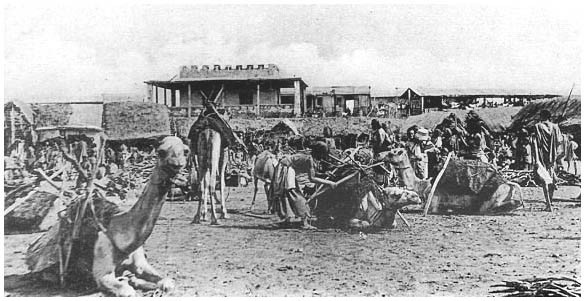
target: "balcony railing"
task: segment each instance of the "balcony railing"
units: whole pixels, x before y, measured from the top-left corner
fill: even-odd
[[[259,107],[261,117],[294,117],[293,109],[293,105],[287,105],[261,104]],[[256,105],[225,105],[221,108],[229,112],[232,117],[252,117],[250,118],[258,117]],[[188,117],[189,113],[189,107],[185,106],[178,107],[169,107],[172,117]],[[191,117],[195,117],[199,115],[204,108],[200,105],[191,107]]]

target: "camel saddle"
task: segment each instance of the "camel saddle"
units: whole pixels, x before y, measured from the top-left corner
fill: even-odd
[[[188,137],[193,145],[197,145],[198,134],[202,131],[210,128],[220,133],[221,138],[221,142],[222,148],[228,147],[232,147],[240,145],[245,149],[245,145],[241,139],[235,134],[227,122],[218,114],[201,114],[195,122],[191,127],[189,132]],[[197,150],[191,150],[194,152]]]

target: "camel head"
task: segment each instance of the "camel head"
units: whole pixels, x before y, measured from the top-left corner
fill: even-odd
[[[186,166],[189,153],[189,147],[184,144],[180,138],[174,136],[170,136],[163,139],[161,143],[157,149],[158,159],[158,166],[161,168],[171,176],[176,176],[182,168]]]
[[[408,158],[408,154],[406,150],[403,148],[396,148],[389,151],[385,160],[389,161],[393,166],[398,167],[405,167],[410,166],[410,162]]]
[[[410,205],[418,205],[423,204],[419,196],[416,192],[403,189],[395,187],[388,187],[383,189],[383,190],[387,197],[384,201],[384,205],[388,208],[397,209]]]

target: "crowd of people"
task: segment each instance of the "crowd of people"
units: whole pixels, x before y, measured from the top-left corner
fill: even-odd
[[[518,133],[491,133],[480,120],[468,120],[464,131],[452,127],[442,128],[438,127],[432,131],[415,125],[407,129],[406,135],[402,136],[397,133],[389,131],[389,125],[381,123],[375,119],[371,123],[372,132],[370,142],[375,157],[384,152],[398,147],[406,149],[412,166],[417,176],[421,179],[435,178],[440,170],[441,163],[450,151],[455,158],[478,160],[490,164],[500,170],[534,170],[536,150],[543,151],[542,142],[535,143],[539,135],[537,130],[543,126],[538,126],[532,129],[524,129]],[[578,145],[572,134],[566,134],[563,141],[566,145],[564,155],[556,158],[555,167],[570,171],[577,176],[579,169],[577,151]],[[550,122],[550,112],[544,111],[543,122]],[[556,124],[555,126],[559,138],[562,134]]]

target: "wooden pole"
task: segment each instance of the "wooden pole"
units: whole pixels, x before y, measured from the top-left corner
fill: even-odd
[[[165,87],[164,92],[164,104],[167,105],[167,90]]]
[[[260,83],[258,83],[257,86],[257,115],[260,116]]]
[[[423,216],[426,216],[431,204],[434,193],[439,182],[447,167],[453,152],[449,152],[449,153],[443,167],[436,178],[428,197],[427,198],[424,211]]]
[[[191,117],[192,113],[192,93],[191,84],[188,84],[188,117]]]
[[[16,117],[15,116],[14,104],[12,104],[10,114],[11,133],[11,140],[9,145],[12,145],[15,141],[16,137],[15,120]]]
[[[158,105],[158,88],[157,86],[153,86],[155,87],[155,96],[156,102]]]

